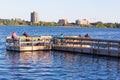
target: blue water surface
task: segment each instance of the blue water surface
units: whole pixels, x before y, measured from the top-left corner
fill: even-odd
[[[99,56],[89,55],[78,53],[67,52],[53,51],[45,51],[25,52],[14,52],[6,51],[5,43],[6,37],[6,36],[10,36],[12,32],[16,32],[17,35],[21,35],[25,32],[26,32],[31,36],[38,36],[47,35],[54,36],[58,36],[63,33],[65,35],[76,35],[76,36],[80,34],[83,36],[87,33],[91,36],[91,38],[107,39],[116,40],[120,40],[120,29],[106,28],[90,28],[70,27],[43,27],[23,26],[0,26],[0,80],[120,80],[120,60],[119,58],[115,58]]]

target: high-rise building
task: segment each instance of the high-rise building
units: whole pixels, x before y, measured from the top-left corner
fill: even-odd
[[[64,25],[68,24],[68,20],[66,19],[59,19],[58,23],[60,26],[64,26]]]
[[[31,13],[31,22],[36,23],[40,22],[39,21],[39,14],[38,13],[34,11],[34,12]]]
[[[80,19],[76,20],[76,24],[79,25],[89,25],[90,24],[88,20],[87,19],[79,20]]]

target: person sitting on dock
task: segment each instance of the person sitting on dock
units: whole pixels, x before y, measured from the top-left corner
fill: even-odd
[[[87,34],[83,37],[88,38],[89,38],[91,37]]]
[[[25,32],[22,34],[26,37],[29,37],[29,35]]]
[[[18,40],[17,36],[15,32],[12,32],[12,35],[11,35],[13,43],[14,43],[14,46],[18,45],[16,44]]]
[[[14,33],[13,31],[11,36],[13,40],[17,40],[17,36],[15,32]]]
[[[79,36],[80,37],[82,37],[80,33]]]
[[[60,39],[63,39],[64,37],[64,35],[62,33],[60,36]]]
[[[30,40],[29,36],[30,37],[25,31],[23,34],[26,38],[26,41],[29,41]]]
[[[60,36],[60,43],[63,44],[64,35],[62,33]]]

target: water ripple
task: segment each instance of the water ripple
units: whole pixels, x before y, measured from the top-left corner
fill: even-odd
[[[113,39],[120,39],[120,36],[117,35],[120,34],[120,29],[105,29],[99,28],[101,29],[91,28],[74,28],[58,27],[52,28],[54,27],[12,27],[6,26],[4,27],[0,27],[0,72],[0,80],[120,80],[120,59],[119,59],[104,57],[90,55],[86,55],[78,53],[63,52],[53,51],[47,51],[27,52],[12,52],[6,51],[5,44],[5,40],[6,36],[10,35],[12,31],[14,31],[18,34],[16,35],[22,35],[23,32],[28,32],[31,36],[49,35],[47,34],[55,36],[60,34],[63,33],[66,35],[79,35],[80,32],[82,36],[87,33],[91,35],[91,37],[96,38]]]

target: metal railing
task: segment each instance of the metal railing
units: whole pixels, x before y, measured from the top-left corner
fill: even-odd
[[[60,50],[61,49],[65,51],[72,51],[76,52],[91,53],[98,54],[102,54],[107,55],[105,54],[109,55],[111,54],[112,55],[114,53],[118,55],[120,55],[120,40],[112,40],[98,39],[85,38],[81,37],[74,37],[76,38],[72,37],[66,37],[63,39],[62,39],[58,37],[54,38],[54,47],[52,48],[57,49],[58,49],[58,46]]]

